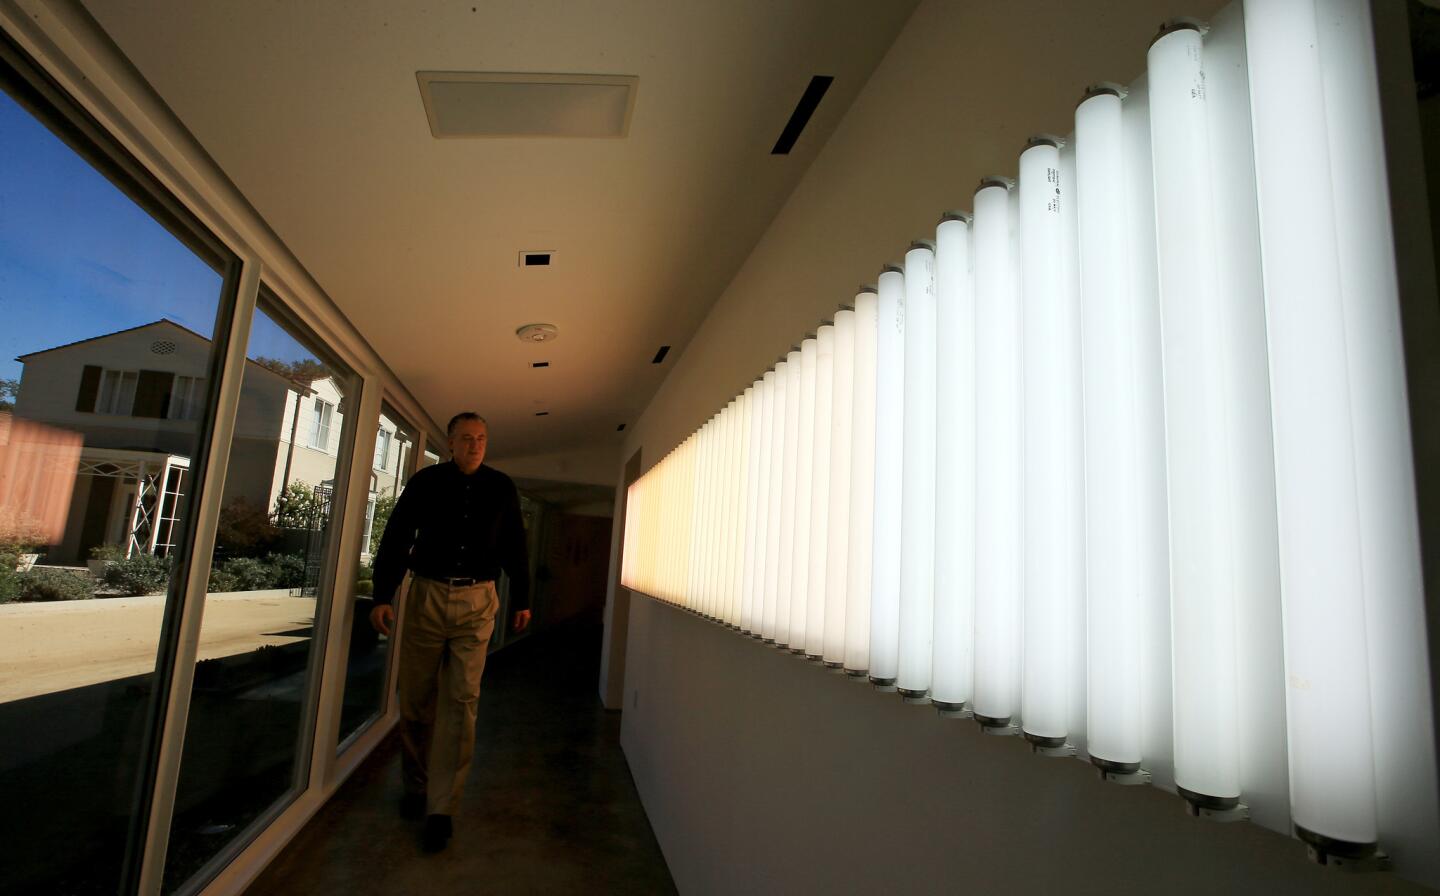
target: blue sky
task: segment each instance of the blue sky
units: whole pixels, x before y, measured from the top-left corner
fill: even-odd
[[[211,337],[223,280],[219,275],[4,93],[0,93],[0,226],[0,379],[19,379],[22,368],[17,356],[166,318]],[[265,316],[257,313],[248,353],[291,360],[313,356]]]

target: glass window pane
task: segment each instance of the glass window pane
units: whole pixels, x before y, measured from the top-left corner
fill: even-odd
[[[0,70],[0,213],[0,652],[0,793],[5,793],[3,884],[7,892],[114,893],[119,882],[129,824],[143,816],[134,805],[173,552],[177,551],[190,487],[190,465],[200,446],[198,392],[196,413],[175,419],[149,412],[177,378],[204,379],[214,366],[212,338],[229,259],[216,259],[213,249],[194,250],[131,198],[143,191],[133,183],[118,187],[14,99],[20,95],[35,109],[41,101],[17,78]]]
[[[278,304],[263,291],[251,331],[205,606],[165,874],[165,891],[173,891],[210,862],[243,846],[256,830],[256,820],[287,802],[305,786],[311,719],[304,715],[315,669],[316,612],[328,544],[336,529],[337,446],[351,376],[308,337],[283,324]],[[319,407],[336,436],[315,448],[305,423],[318,418]]]
[[[389,659],[389,639],[375,632],[369,623],[373,575],[372,559],[391,511],[411,473],[413,451],[418,442],[418,431],[387,404],[383,404],[377,424],[376,449],[371,478],[371,492],[367,504],[367,529],[362,545],[354,598],[355,604],[339,735],[341,744],[383,711],[385,683]]]

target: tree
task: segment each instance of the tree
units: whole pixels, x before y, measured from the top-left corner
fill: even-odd
[[[369,552],[372,556],[378,551],[380,541],[389,518],[397,501],[395,497],[386,495],[376,499],[372,521]]]
[[[317,530],[321,528],[324,522],[321,518],[323,504],[310,485],[298,480],[290,483],[276,498],[272,516],[275,526],[284,529],[302,529]]]
[[[0,412],[6,412],[13,411],[15,401],[18,397],[20,384],[19,380],[11,379],[0,379]]]
[[[304,358],[289,362],[264,356],[258,356],[253,359],[255,363],[284,377],[298,382],[308,384],[331,375],[331,371],[322,363],[314,359]]]

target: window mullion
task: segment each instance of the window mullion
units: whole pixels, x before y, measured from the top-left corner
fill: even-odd
[[[148,896],[160,893],[188,716],[201,625],[217,525],[246,364],[246,336],[250,331],[260,282],[260,265],[250,260],[243,267],[220,375],[220,385],[214,423],[209,433],[203,481],[207,486],[199,497],[193,541],[189,550],[190,561],[177,619],[166,618],[167,637],[163,637],[157,670],[163,674],[169,645],[169,675],[157,676],[171,683],[164,699],[147,826],[144,835],[136,892]],[[172,607],[166,617],[177,616]]]

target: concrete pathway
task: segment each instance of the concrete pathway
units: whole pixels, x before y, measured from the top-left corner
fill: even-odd
[[[165,599],[163,594],[143,597],[107,598],[68,602],[14,603],[0,605],[0,703],[153,672]],[[265,645],[283,645],[308,637],[315,613],[315,598],[290,597],[287,590],[211,594],[206,599],[198,660],[243,654]]]
[[[600,709],[596,692],[600,628],[563,625],[519,642],[491,656],[482,686],[476,756],[452,845],[440,855],[425,855],[419,847],[419,823],[404,821],[397,814],[401,790],[397,739],[392,737],[372,754],[247,892],[251,896],[286,893],[347,896],[410,894],[670,894],[676,891],[639,799],[619,744],[620,716]]]

